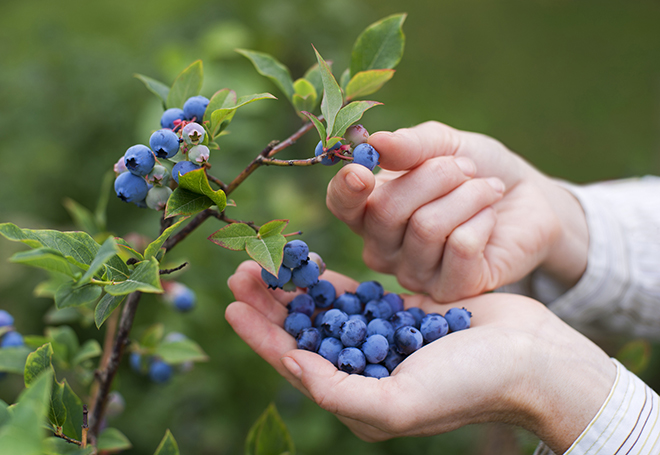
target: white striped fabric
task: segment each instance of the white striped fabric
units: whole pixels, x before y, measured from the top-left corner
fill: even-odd
[[[595,417],[564,455],[660,455],[660,397],[639,379],[616,360],[612,359],[617,367],[617,375],[613,386],[608,397]],[[554,455],[554,453],[542,442],[537,448],[534,455]]]

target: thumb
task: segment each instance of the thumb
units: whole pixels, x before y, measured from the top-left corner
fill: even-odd
[[[326,204],[330,211],[340,220],[347,224],[351,229],[359,234],[362,228],[363,217],[367,201],[375,186],[375,179],[373,173],[365,167],[358,164],[350,164],[345,166],[333,177],[328,186],[326,200]]]

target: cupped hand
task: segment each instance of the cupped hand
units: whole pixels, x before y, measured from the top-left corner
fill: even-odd
[[[466,307],[473,315],[471,328],[450,334],[418,350],[403,361],[388,378],[378,379],[344,373],[318,354],[296,349],[296,341],[282,327],[287,314],[286,305],[296,294],[268,290],[260,277],[260,268],[255,262],[245,262],[228,281],[237,301],[227,307],[226,318],[240,337],[256,352],[293,385],[323,408],[333,413],[359,437],[370,442],[401,436],[424,436],[447,432],[468,424],[491,421],[501,421],[520,425],[534,432],[559,454],[566,449],[596,413],[608,394],[616,369],[605,353],[587,339],[566,325],[538,302],[524,297],[504,294],[489,294],[449,304],[437,304],[424,295],[405,296],[405,305],[443,314],[452,306]],[[355,290],[358,283],[342,275],[327,270],[322,277],[334,284],[338,293]]]
[[[428,122],[412,128],[372,134],[368,142],[379,151],[381,171],[374,176],[368,169],[354,163],[343,167],[329,184],[326,198],[329,209],[364,239],[363,259],[369,267],[379,272],[394,274],[402,286],[414,292],[428,293],[437,301],[446,302],[476,295],[519,280],[540,265],[569,287],[577,281],[586,267],[588,240],[585,218],[578,201],[566,190],[539,172],[496,140],[483,135],[456,130],[437,122]]]

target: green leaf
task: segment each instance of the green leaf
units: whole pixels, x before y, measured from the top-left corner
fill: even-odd
[[[120,251],[127,252],[131,256],[140,261],[144,260],[143,255],[137,251],[123,239],[119,237],[115,237],[115,239],[117,246]]]
[[[91,235],[97,234],[100,230],[96,222],[94,214],[89,210],[71,198],[64,198],[63,204],[77,227]]]
[[[10,419],[10,415],[8,409],[8,405],[4,401],[0,400],[0,428],[7,423]]]
[[[166,229],[157,239],[149,244],[145,250],[144,255],[145,260],[155,256],[167,239],[170,237],[174,230],[180,226],[182,222],[189,218],[184,216],[171,226]]]
[[[292,101],[297,113],[304,118],[305,118],[304,114],[299,113],[302,111],[312,111],[316,106],[318,96],[315,87],[307,80],[302,78],[295,81],[294,86],[295,93],[293,96]]]
[[[361,71],[351,78],[346,87],[346,96],[347,100],[351,100],[357,98],[372,94],[379,90],[383,85],[393,77],[395,70],[391,69],[380,69],[376,70]]]
[[[140,339],[140,343],[141,347],[149,349],[155,349],[163,338],[164,334],[164,325],[160,323],[156,323],[147,328]]]
[[[190,361],[197,362],[208,361],[208,356],[194,340],[187,339],[177,341],[160,343],[157,348],[155,354],[163,359],[166,363],[174,365]]]
[[[63,427],[66,421],[67,412],[62,399],[64,386],[56,381],[53,376],[53,381],[50,399],[49,420],[52,425],[56,427]]]
[[[136,291],[140,291],[146,293],[162,293],[163,291],[160,283],[159,268],[158,261],[153,257],[147,260],[138,263],[128,279],[114,284],[107,285],[103,288],[108,294],[115,295],[120,295],[129,294]]]
[[[63,439],[56,437],[48,437],[43,442],[44,455],[91,455],[95,449],[91,445],[84,449],[75,444],[70,443]]]
[[[76,275],[72,270],[70,264],[64,256],[58,251],[51,248],[44,247],[16,253],[9,260],[12,262],[39,268],[69,276],[74,279]]]
[[[234,105],[229,105],[229,97],[225,102],[222,108],[214,110],[211,114],[211,124],[210,128],[211,134],[214,138],[228,126],[233,118],[237,109],[258,100],[271,99],[277,99],[269,93],[260,93],[258,94],[248,95],[241,97],[236,100]]]
[[[268,78],[278,86],[290,101],[294,92],[292,79],[288,68],[269,54],[237,48],[237,52],[245,56],[251,61],[258,73]]]
[[[173,192],[168,199],[165,212],[165,217],[168,218],[179,215],[188,216],[194,215],[212,206],[214,203],[210,198],[202,194],[198,194],[178,187]]]
[[[271,274],[277,276],[283,257],[283,250],[286,243],[286,239],[281,233],[288,223],[288,220],[275,220],[263,225],[260,229],[257,238],[251,238],[246,240],[246,251],[248,255]]]
[[[72,360],[72,364],[74,367],[78,365],[86,360],[94,358],[100,356],[102,353],[102,349],[99,343],[95,339],[91,339],[86,341],[83,345],[77,352]]]
[[[305,72],[304,78],[308,81],[314,86],[317,97],[323,93],[323,83],[318,63],[316,63]],[[326,62],[331,68],[331,62],[327,61]]]
[[[284,453],[295,454],[295,447],[293,441],[289,432],[277,411],[273,403],[268,406],[268,407],[257,420],[250,430],[247,437],[245,455],[280,455]]]
[[[47,343],[28,355],[25,366],[24,377],[25,386],[29,387],[43,371],[52,371],[52,360],[53,350],[51,344]]]
[[[217,109],[233,107],[236,103],[236,92],[227,88],[225,88],[216,92],[211,98],[205,112],[204,117],[204,121],[211,121],[211,114]]]
[[[326,130],[321,121],[314,115],[309,112],[303,111],[301,113],[311,120],[316,129],[323,144],[324,149],[327,143],[327,135]]]
[[[81,400],[71,388],[65,378],[63,381],[63,387],[62,400],[67,412],[67,417],[66,422],[63,427],[63,431],[66,435],[75,439],[80,440],[82,435],[83,411],[83,405]]]
[[[134,76],[143,82],[147,89],[159,97],[162,102],[164,108],[167,108],[167,102],[170,89],[167,85],[161,82],[147,76],[140,74],[135,74]]]
[[[403,22],[404,22],[407,14],[395,14],[379,21],[367,27],[357,39],[352,50],[350,71],[351,76],[355,76],[360,72],[375,69],[392,69],[398,64],[402,57],[404,48],[405,38],[402,29]]]
[[[328,131],[332,132],[336,116],[343,104],[343,98],[341,90],[331,71],[331,69],[315,48],[314,48],[319,66],[324,89],[323,99],[321,103],[321,110],[325,119]]]
[[[107,238],[98,251],[94,259],[85,273],[80,280],[76,283],[76,287],[80,287],[85,284],[89,283],[97,272],[103,268],[106,262],[107,262],[112,258],[116,256],[119,251],[116,242],[112,236]]]
[[[50,278],[40,283],[34,288],[33,292],[33,296],[53,299],[57,290],[63,283],[68,282],[70,278],[60,274],[51,274]]]
[[[331,136],[342,137],[349,127],[360,119],[365,111],[375,106],[382,105],[382,103],[374,101],[354,101],[342,108],[337,116],[337,118],[334,129]]]
[[[75,354],[76,354],[80,347],[77,335],[71,327],[65,325],[58,327],[50,327],[46,329],[47,338],[52,342],[52,346],[54,353],[56,359],[70,364]]]
[[[56,307],[60,309],[77,306],[81,306],[92,302],[99,298],[101,294],[101,287],[91,284],[87,284],[80,287],[76,287],[76,283],[72,280],[61,285],[57,290],[54,298]]]
[[[348,84],[350,80],[350,68],[346,68],[342,74],[340,78],[340,86],[345,93]]]
[[[220,212],[223,211],[226,206],[226,196],[223,190],[220,189],[216,191],[213,190],[210,185],[204,167],[179,176],[179,187],[197,194],[201,194],[210,198],[217,207]]]
[[[131,272],[128,267],[119,256],[115,255],[108,260],[104,265],[110,280],[119,281],[125,280],[129,277]]]
[[[97,305],[95,309],[95,313],[94,318],[96,326],[99,329],[116,308],[119,306],[126,296],[124,295],[114,296],[106,293],[101,299]]]
[[[31,353],[31,349],[24,347],[12,347],[8,348],[0,349],[0,372],[14,373],[23,375],[25,370],[25,366],[28,355]]]
[[[235,251],[241,251],[245,249],[245,246],[248,239],[257,237],[257,233],[245,223],[232,223],[213,233],[213,234],[207,238],[212,242],[224,248]]]
[[[200,93],[202,87],[203,77],[203,68],[201,60],[197,60],[179,74],[175,80],[168,94],[166,104],[168,108],[182,108],[187,99]]]
[[[105,428],[99,436],[97,447],[99,451],[110,451],[112,452],[130,449],[132,446],[130,442],[126,436],[118,430],[114,428]]]
[[[178,446],[174,438],[169,429],[168,429],[164,437],[161,441],[154,454],[155,455],[179,455],[179,451]]]

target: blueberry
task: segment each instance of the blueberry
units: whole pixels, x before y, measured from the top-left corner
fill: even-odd
[[[288,333],[294,337],[297,337],[300,332],[304,329],[312,326],[310,318],[306,314],[295,312],[288,315],[284,323],[284,328]]]
[[[405,311],[407,311],[412,314],[415,319],[415,323],[414,326],[419,329],[421,324],[421,322],[426,315],[426,313],[421,309],[416,307],[412,307]]]
[[[353,314],[357,314],[362,312],[362,303],[357,296],[353,293],[349,293],[347,292],[337,297],[333,304],[335,308],[341,309],[341,310],[350,315]]]
[[[340,338],[340,331],[344,323],[348,321],[348,315],[342,311],[338,309],[331,309],[326,312],[322,320],[321,329],[325,337],[330,337]]]
[[[319,254],[314,252],[309,252],[308,259],[310,261],[314,262],[318,265],[319,269],[319,273],[322,274],[324,273],[326,269],[326,265],[323,261],[323,260]]]
[[[356,294],[361,301],[365,304],[372,300],[379,300],[383,295],[383,287],[379,282],[375,281],[367,281],[359,284],[356,290]]]
[[[303,262],[301,266],[294,268],[292,272],[292,281],[297,287],[304,288],[311,286],[317,283],[319,275],[319,270],[317,264],[308,260],[307,262]]]
[[[378,306],[379,300],[374,300],[367,302],[362,313],[368,321],[369,321],[375,318],[381,318],[381,313]],[[389,310],[389,304],[388,307]]]
[[[0,327],[8,326],[12,326],[14,322],[14,318],[5,310],[0,310]]]
[[[388,369],[384,366],[380,364],[367,364],[362,374],[366,377],[370,377],[379,379],[381,378],[388,377],[389,373]]]
[[[463,308],[452,308],[448,310],[444,317],[448,323],[449,329],[453,332],[469,328],[471,323],[470,319],[472,315],[467,309]]]
[[[419,330],[411,326],[404,326],[396,330],[394,336],[394,343],[397,349],[401,354],[408,355],[421,348],[423,344],[423,337]]]
[[[283,266],[280,266],[277,278],[266,270],[262,268],[261,272],[261,276],[263,280],[268,286],[269,289],[273,289],[282,288],[291,278],[291,270]]]
[[[140,177],[129,172],[126,172],[121,174],[115,179],[114,186],[117,197],[126,202],[138,202],[145,199],[149,190],[148,185],[144,178]]]
[[[327,337],[322,340],[319,347],[318,352],[320,355],[332,363],[336,368],[338,361],[338,356],[340,352],[344,347],[340,340],[336,338],[332,337]]]
[[[366,359],[362,351],[354,347],[346,347],[339,352],[337,365],[339,369],[350,374],[361,374],[366,366]]]
[[[364,143],[366,143],[369,137],[369,133],[361,124],[357,124],[352,126],[347,129],[344,138],[354,146]]]
[[[383,319],[377,318],[369,322],[367,326],[367,336],[378,334],[383,335],[387,339],[390,344],[394,343],[393,337],[394,335],[394,329],[392,325],[389,321]]]
[[[289,242],[284,246],[283,255],[283,263],[286,267],[295,268],[301,266],[303,262],[307,260],[309,252],[309,248],[305,242],[301,240],[294,240]]]
[[[320,311],[314,318],[313,322],[313,326],[318,329],[321,329],[321,324],[322,326],[323,319],[328,310],[323,310],[325,311]]]
[[[326,280],[319,280],[316,284],[309,286],[307,293],[314,299],[317,308],[322,309],[329,307],[335,300],[336,296],[336,292],[335,288],[333,284]]]
[[[192,171],[200,169],[201,167],[189,161],[180,161],[173,166],[172,171],[172,176],[175,181],[179,184],[179,176],[187,173]]]
[[[126,167],[129,171],[137,176],[146,176],[153,168],[155,164],[155,160],[154,153],[146,146],[139,144],[129,148],[124,155],[124,162]]]
[[[353,151],[353,162],[364,166],[371,170],[373,170],[378,163],[379,157],[379,153],[369,144],[364,143],[356,146]]]
[[[429,314],[424,317],[420,326],[420,331],[426,343],[429,343],[447,334],[449,327],[445,318],[437,314]]]
[[[398,294],[391,293],[383,295],[382,299],[386,301],[390,304],[393,314],[399,311],[403,311],[404,309],[403,300]]]
[[[345,346],[350,347],[356,347],[362,344],[366,338],[367,326],[362,320],[356,319],[348,319],[342,326],[340,332],[340,339]]]
[[[183,127],[182,132],[182,137],[187,144],[192,145],[196,145],[200,143],[204,140],[205,132],[204,128],[200,124],[194,123],[190,123]]]
[[[158,158],[172,158],[178,153],[180,144],[178,135],[170,129],[161,129],[154,132],[151,136],[149,142],[150,147]]]
[[[129,359],[129,363],[132,370],[141,374],[143,373],[142,357],[140,353],[136,352],[132,352]]]
[[[151,363],[149,370],[149,376],[152,381],[158,383],[162,384],[167,382],[171,379],[173,372],[172,366],[168,364],[161,360],[156,360]]]
[[[210,100],[205,97],[201,96],[194,96],[187,99],[183,106],[183,112],[186,120],[193,120],[201,124],[203,120],[205,112]]]
[[[172,282],[167,285],[165,294],[164,295],[165,300],[172,305],[174,309],[182,312],[186,312],[192,310],[196,302],[196,295],[191,289],[182,283]]]
[[[404,360],[406,356],[402,354],[397,351],[395,346],[391,346],[386,357],[382,362],[384,366],[388,369],[390,373]]]
[[[322,338],[320,331],[315,328],[312,327],[303,329],[298,335],[297,338],[297,348],[315,352],[317,351],[320,345]]]
[[[0,348],[19,347],[24,346],[24,341],[22,335],[17,332],[12,331],[5,334],[2,338],[0,344]]]
[[[170,108],[165,111],[162,116],[160,123],[162,128],[174,129],[175,127],[174,121],[181,121],[185,118],[183,110],[178,108]]]
[[[168,170],[164,166],[156,164],[152,170],[147,174],[146,179],[149,184],[160,185],[166,185],[170,178],[170,174]]]
[[[381,298],[381,299],[377,301],[378,314],[379,313],[380,314],[380,318],[385,319],[389,319],[394,313],[394,312],[390,304],[385,300]]]
[[[386,358],[389,348],[389,343],[383,335],[375,334],[366,338],[361,348],[368,362],[373,363],[379,363]]]
[[[330,154],[330,155],[323,157],[321,161],[322,165],[331,166],[340,162],[342,160],[334,154]],[[322,140],[321,142],[320,140],[315,149],[315,156],[317,157],[324,153],[325,151],[323,148]],[[337,150],[341,147],[341,143],[337,142],[334,146],[329,149],[329,151],[333,151]]]
[[[208,147],[204,145],[196,145],[191,148],[188,152],[188,157],[190,161],[202,166],[204,164],[209,160],[210,155],[210,151]]]
[[[362,321],[366,326],[369,322],[364,315],[360,314],[353,314],[348,316],[349,320],[355,319],[358,320]]]
[[[289,313],[295,312],[299,312],[305,314],[311,318],[314,312],[315,308],[315,304],[313,299],[307,294],[300,294],[293,299],[287,306]],[[314,325],[316,328],[316,319]]]
[[[155,186],[149,190],[146,197],[145,202],[148,208],[159,211],[164,210],[166,206],[172,191],[169,187],[163,186]]]
[[[395,331],[399,328],[405,326],[415,326],[416,321],[413,315],[406,311],[399,311],[393,315],[390,319],[390,321]]]

